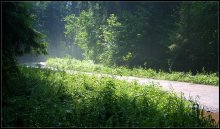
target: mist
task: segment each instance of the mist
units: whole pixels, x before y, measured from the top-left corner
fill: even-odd
[[[204,70],[212,72],[217,72],[218,68],[218,49],[217,30],[218,22],[217,24],[216,4],[203,2],[201,3],[164,2],[81,2],[65,1],[47,2],[41,1],[39,2],[31,2],[29,11],[35,20],[32,27],[44,35],[44,41],[48,43],[47,51],[48,55],[25,54],[17,59],[21,62],[45,61],[49,58],[57,57],[62,58],[68,56],[81,60],[86,59],[92,60],[97,63],[108,65],[126,66],[130,68],[138,67],[151,68],[159,70],[160,69],[167,71],[173,70],[183,72],[191,71],[195,74]],[[195,40],[188,33],[200,36],[200,35],[206,35]],[[207,14],[214,14],[209,17],[208,25],[204,22]],[[205,28],[211,28],[210,33],[206,33]],[[196,14],[190,13],[186,10],[192,10]],[[210,12],[202,11],[207,8]],[[214,38],[208,38],[213,34]],[[204,6],[203,10],[200,6]],[[199,27],[204,25],[204,28]],[[211,56],[214,58],[209,58]]]
[[[3,127],[112,127],[219,127],[219,48],[219,21],[219,3],[211,1],[201,2],[154,2],[96,1],[34,1],[30,2],[1,2],[2,12],[1,22],[2,28],[2,55],[1,68],[2,114],[1,118]]]

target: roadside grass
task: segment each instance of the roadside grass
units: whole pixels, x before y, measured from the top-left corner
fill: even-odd
[[[205,118],[199,110],[199,106],[197,103],[190,101],[186,101],[183,97],[179,97],[175,94],[164,91],[158,86],[151,84],[141,86],[136,82],[129,82],[118,80],[108,77],[103,77],[99,78],[95,76],[91,76],[84,74],[77,74],[71,75],[61,71],[53,71],[48,69],[28,68],[19,66],[20,73],[11,77],[8,81],[9,90],[3,89],[2,121],[3,127],[218,127],[211,117]]]
[[[161,70],[157,71],[154,70],[149,68],[150,69],[136,68],[131,69],[124,67],[115,67],[117,66],[108,67],[101,64],[95,64],[93,61],[89,60],[82,60],[82,61],[71,58],[65,57],[67,58],[49,58],[45,64],[49,67],[53,67],[61,69],[69,70],[73,70],[87,72],[93,72],[111,74],[127,76],[131,76],[142,77],[157,79],[168,80],[186,82],[201,84],[204,84],[218,86],[219,84],[219,78],[217,74],[215,73],[207,73],[205,72],[194,75],[190,72],[185,73],[181,72],[174,72],[168,73]]]

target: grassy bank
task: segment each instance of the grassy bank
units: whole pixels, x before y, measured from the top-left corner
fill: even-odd
[[[125,67],[109,67],[99,64],[94,64],[93,61],[88,61],[84,60],[82,61],[74,59],[66,58],[51,58],[46,61],[47,66],[58,68],[60,69],[73,70],[88,72],[95,72],[100,73],[113,74],[127,76],[131,76],[142,77],[158,79],[167,80],[196,83],[199,84],[205,84],[218,86],[219,84],[219,78],[216,73],[209,74],[204,72],[204,73],[197,74],[193,76],[191,72],[186,73],[176,72],[168,73],[160,70],[158,72],[152,69],[148,69],[138,68],[129,69]]]
[[[202,117],[198,109],[199,105],[185,100],[182,98],[177,98],[174,93],[168,93],[153,85],[147,85],[141,86],[135,82],[130,83],[106,77],[99,78],[82,74],[69,75],[64,72],[53,71],[45,69],[29,68],[20,67],[21,73],[16,76],[12,76],[8,81],[10,90],[3,90],[3,106],[2,111],[3,127],[212,127],[214,124],[211,119]]]

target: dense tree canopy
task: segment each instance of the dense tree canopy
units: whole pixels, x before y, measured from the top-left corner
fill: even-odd
[[[218,72],[218,66],[218,3],[216,2],[103,2],[73,2],[69,1],[59,2],[40,1],[42,2],[18,3],[11,3],[7,2],[3,4],[3,32],[4,42],[3,47],[5,55],[15,53],[20,54],[35,48],[38,52],[44,48],[43,44],[36,42],[42,42],[39,37],[43,36],[38,32],[30,27],[33,25],[39,31],[47,35],[46,41],[48,42],[48,53],[52,56],[63,56],[67,54],[74,57],[81,58],[80,52],[82,51],[84,59],[91,59],[98,63],[103,63],[107,65],[121,65],[131,67],[139,67],[159,69],[173,71],[191,71],[195,73],[203,71]],[[29,9],[27,5],[31,5]]]
[[[190,101],[186,101],[184,96],[178,97],[173,92],[170,94],[153,84],[142,83],[144,87],[139,86],[137,81],[130,83],[123,82],[133,80],[128,78],[122,81],[117,81],[114,75],[139,77],[206,84],[215,86],[219,85],[218,70],[218,48],[219,42],[218,35],[219,31],[218,26],[219,4],[215,2],[155,2],[85,1],[36,1],[34,2],[1,2],[2,17],[1,21],[2,33],[2,62],[1,66],[2,78],[2,122],[5,127],[108,127],[184,127],[211,127],[218,126],[212,117],[203,118],[204,111],[200,112],[200,108],[204,107],[189,97]],[[109,77],[94,77],[96,73],[109,74]],[[93,77],[88,76],[83,72],[95,72]],[[17,58],[23,56],[28,53],[28,58],[24,57],[22,61]],[[39,68],[32,68],[33,64]],[[198,74],[193,77],[191,73]],[[35,55],[41,55],[40,59]],[[46,63],[46,67],[40,67]]]
[[[140,66],[150,68],[148,67],[159,69],[181,71],[191,71],[194,73],[198,71],[201,72],[202,70],[216,72],[218,71],[218,3],[216,2],[111,2],[111,6],[116,8],[109,8],[110,4],[105,2],[79,2],[78,5],[80,14],[70,14],[65,18],[66,22],[65,29],[66,27],[65,35],[71,38],[74,43],[79,45],[84,51],[84,56],[97,62],[108,64],[125,65],[131,67]]]
[[[189,69],[201,71],[203,68],[207,71],[218,71],[218,43],[219,45],[218,36],[218,4],[214,2],[194,2],[192,3],[181,3],[179,11],[179,19],[176,23],[176,28],[173,32],[170,37],[171,38],[170,42],[173,43],[168,47],[170,48],[171,58],[173,60],[174,66],[173,64],[174,69],[179,70],[185,70],[183,69],[191,70]]]
[[[36,18],[36,22],[35,22],[34,26],[47,35],[46,41],[48,42],[48,50],[49,56],[54,57],[61,57],[65,55],[66,54],[68,54],[72,56],[75,54],[75,58],[80,58],[80,55],[74,51],[79,51],[79,50],[76,45],[75,45],[70,42],[68,37],[65,37],[64,32],[65,29],[64,26],[65,23],[63,19],[66,15],[69,15],[73,13],[77,13],[76,4],[76,2],[66,1],[59,2],[45,1],[39,1],[37,2],[31,2],[31,6],[30,11]]]
[[[30,15],[29,10],[28,11],[29,4],[28,3],[10,2],[6,2],[4,3],[3,4],[3,26],[2,30],[3,34],[3,55],[6,56],[14,56],[21,55],[28,52],[34,51],[38,53],[39,54],[44,53],[42,54],[46,54],[46,42],[43,41],[44,35],[37,31],[32,27],[34,21],[34,17]]]
[[[3,85],[5,89],[5,85],[9,90],[11,88],[6,85],[10,82],[8,82],[8,78],[12,78],[13,74],[16,78],[16,73],[20,71],[17,70],[16,63],[16,57],[25,54],[23,53],[28,53],[32,52],[38,54],[47,54],[46,48],[47,44],[44,40],[45,35],[44,35],[33,28],[34,18],[30,13],[29,11],[29,7],[30,7],[28,3],[18,2],[3,2],[2,5],[2,75],[3,75],[2,79],[4,83],[3,84]]]

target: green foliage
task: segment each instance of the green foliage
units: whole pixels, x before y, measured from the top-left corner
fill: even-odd
[[[77,74],[71,75],[64,72],[53,71],[45,69],[19,67],[20,73],[15,80],[11,80],[10,85],[14,87],[11,89],[14,93],[9,97],[7,93],[3,95],[2,121],[3,127],[212,127],[216,126],[211,120],[211,118],[205,118],[199,112],[199,106],[195,107],[193,102],[186,101],[182,98],[178,98],[174,93],[170,93],[163,91],[156,85],[151,84],[142,86],[139,85],[135,82],[128,83],[128,82],[116,80],[112,78],[104,77],[98,78],[98,77],[81,74]],[[23,85],[22,90],[18,92],[17,90],[22,88],[18,85]]]
[[[95,13],[97,9],[90,8],[89,10],[85,11],[86,10],[81,11],[79,16],[71,15],[69,15],[65,17],[65,21],[67,22],[65,26],[66,30],[65,33],[66,36],[71,38],[74,43],[81,47],[84,51],[84,59],[92,59],[96,61],[97,62],[101,62],[106,64],[110,64],[113,60],[112,61],[112,57],[114,53],[117,49],[117,37],[119,34],[119,29],[121,25],[121,23],[117,21],[117,17],[113,14],[111,14],[108,18],[101,20],[101,18],[95,16],[100,14]],[[98,5],[97,3],[97,7],[98,9]]]
[[[96,62],[111,65],[115,64],[122,66],[136,67],[141,66],[158,70],[161,69],[172,72],[172,70],[184,72],[191,70],[195,74],[202,71],[200,70],[204,67],[207,71],[216,72],[218,68],[218,54],[217,43],[218,25],[217,21],[218,13],[217,2],[182,2],[178,3],[172,2],[156,2],[131,2],[133,3],[119,2],[106,3],[104,2],[80,2],[80,12],[79,16],[76,16],[77,20],[67,18],[66,31],[66,36],[72,37],[72,41],[79,45],[84,51],[85,58],[93,60]],[[130,51],[133,57],[126,61],[125,57]],[[112,9],[113,4],[116,8]],[[146,61],[148,65],[144,65]]]
[[[121,23],[119,22],[118,21],[117,17],[113,14],[111,14],[107,20],[107,25],[102,25],[100,29],[101,29],[102,35],[99,35],[104,38],[102,39],[103,43],[100,44],[100,47],[102,47],[102,52],[98,58],[98,62],[100,62],[106,64],[113,64],[113,57],[114,53],[118,51],[118,46],[117,41],[118,43],[118,37],[120,33],[120,31]]]
[[[131,52],[127,52],[129,53],[125,56],[123,56],[123,60],[126,61],[130,60],[132,57],[132,56]]]
[[[24,53],[28,53],[33,52],[39,55],[40,54],[47,54],[46,48],[48,43],[44,41],[44,39],[45,35],[37,31],[33,28],[34,18],[30,13],[29,10],[29,3],[25,2],[3,2],[2,5],[2,59],[2,77],[3,75],[2,82],[2,87],[4,87],[5,92],[11,92],[10,85],[9,87],[10,81],[10,79],[16,79],[18,77],[14,76],[13,75],[14,78],[10,77],[12,76],[10,75],[19,74],[17,67],[16,57],[19,56],[23,55]]]
[[[68,2],[2,2],[2,83],[3,109],[2,118],[3,126],[16,127],[107,127],[205,127],[214,126],[210,118],[199,118],[198,107],[189,108],[190,103],[158,89],[151,85],[141,87],[135,82],[129,83],[108,78],[104,78],[100,79],[80,74],[74,75],[69,75],[62,71],[64,70],[94,71],[103,73],[182,81],[215,85],[219,85],[219,79],[217,74],[213,73],[218,70],[218,2],[184,2],[180,3],[174,2],[145,2]],[[17,68],[16,57],[25,53],[34,52],[38,54],[47,54],[46,47],[45,36],[41,32],[47,34],[47,40],[49,43],[49,52],[52,56],[59,55],[68,49],[69,55],[74,51],[73,44],[78,45],[84,52],[84,60],[81,61],[73,59],[50,59],[46,62],[48,66],[57,68],[58,72],[48,70],[30,69],[21,67]],[[154,69],[169,70],[170,74],[161,70],[155,71]],[[173,71],[193,71],[191,72],[175,72]],[[112,67],[94,63],[101,63]],[[131,66],[133,69],[126,68]],[[144,70],[141,66],[145,66]]]
[[[170,52],[170,56],[173,62],[173,70],[185,70],[189,71],[190,70],[196,73],[197,71],[202,72],[203,67],[208,71],[217,72],[218,66],[218,21],[218,4],[215,2],[188,2],[186,3],[181,3],[179,11],[179,18],[176,22],[176,29],[171,33],[170,40],[170,47],[169,45]]]
[[[77,13],[78,12],[74,9],[75,7],[75,2],[67,1],[54,1],[56,2],[50,1],[38,1],[34,2],[30,2],[31,7],[30,10],[31,14],[35,16],[35,22],[34,27],[38,29],[39,31],[44,33],[48,35],[47,36],[46,41],[49,43],[47,51],[51,57],[57,56],[55,57],[62,57],[66,54],[73,56],[74,52],[71,52],[78,50],[74,47],[79,47],[77,46],[73,46],[71,41],[70,43],[70,41],[69,37],[65,37],[64,32],[64,27],[65,21],[63,21],[63,18],[68,15],[73,13]],[[80,58],[79,54],[74,56],[77,58]]]
[[[79,17],[77,17],[74,15],[70,15],[65,17],[65,21],[68,23],[65,26],[66,30],[65,35],[69,37],[74,41],[75,41],[74,43],[81,47],[81,49],[85,51],[84,55],[86,59],[91,58],[93,55],[93,51],[94,50],[90,49],[94,43],[89,40],[90,39],[92,38],[92,35],[89,34],[91,34],[96,30],[94,27],[95,26],[95,22],[93,17],[93,13],[91,11],[85,12],[87,11],[82,11]],[[92,30],[93,32],[91,32]]]
[[[84,60],[80,61],[73,58],[49,58],[46,63],[47,66],[66,70],[72,70],[88,72],[92,72],[103,73],[120,75],[129,76],[133,76],[150,78],[168,80],[178,81],[195,83],[212,85],[217,86],[219,85],[219,78],[217,74],[215,73],[209,73],[205,72],[201,73],[197,73],[196,75],[192,75],[192,72],[185,72],[187,73],[179,72],[174,72],[168,73],[161,70],[157,71],[150,68],[146,69],[140,68],[142,67],[130,69],[126,67],[116,67],[114,66],[108,67],[104,65],[100,64],[95,64],[93,61],[89,60]]]
[[[16,64],[15,58],[16,56],[20,56],[24,54],[24,53],[28,53],[33,52],[39,55],[40,54],[47,54],[46,47],[47,49],[47,42],[44,41],[45,35],[39,32],[33,28],[34,18],[30,13],[29,10],[30,5],[26,2],[3,2],[2,5],[2,14],[3,18],[2,23],[2,29],[3,37],[2,42],[2,48],[3,73],[6,74],[5,71],[11,71],[10,65],[13,69],[16,69],[15,62]]]
[[[15,55],[15,56],[34,51],[38,54],[47,54],[46,49],[46,42],[42,39],[46,36],[33,29],[33,25],[34,19],[30,14],[31,13],[27,10],[29,9],[29,4],[24,2],[25,3],[15,2],[4,2],[3,5],[3,51],[4,49],[3,53],[6,57],[9,54]]]

